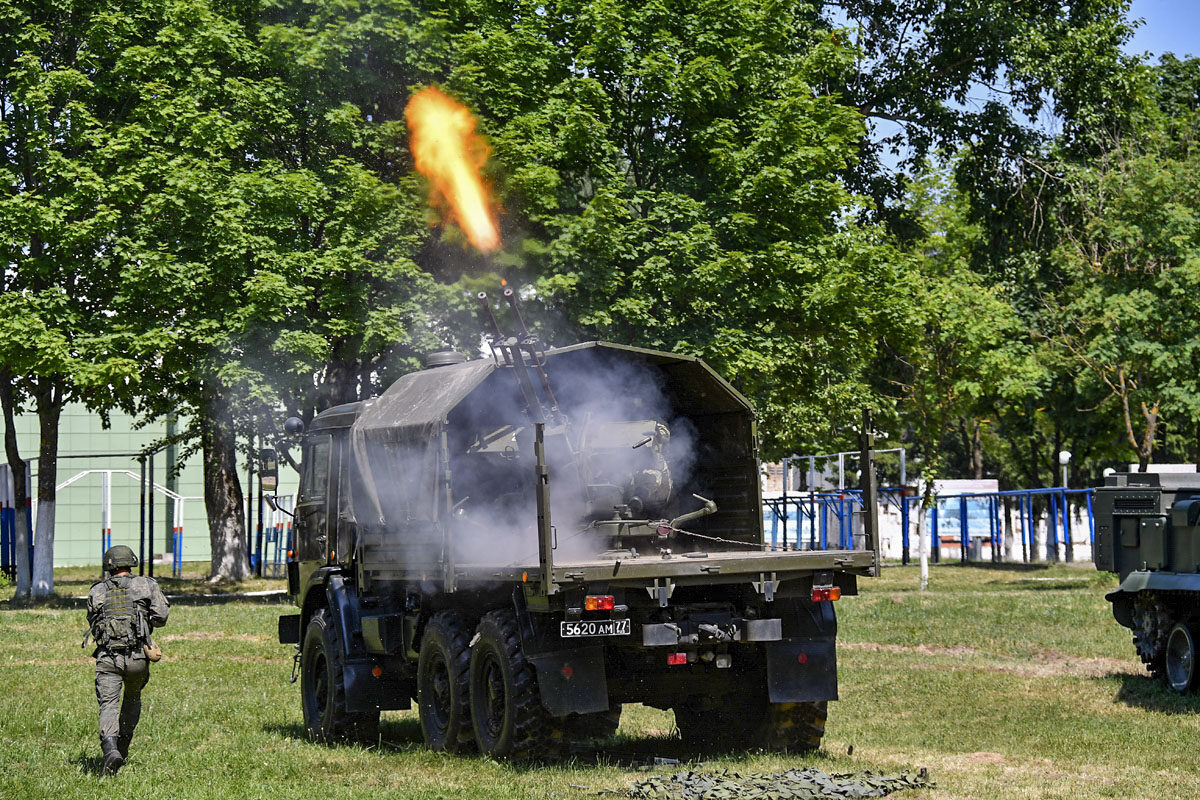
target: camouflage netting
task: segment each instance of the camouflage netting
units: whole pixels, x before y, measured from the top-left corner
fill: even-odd
[[[933,788],[935,784],[923,767],[918,772],[883,775],[867,772],[830,775],[815,769],[792,770],[770,774],[753,773],[745,775],[729,771],[706,774],[688,771],[678,773],[670,777],[657,776],[638,781],[629,790],[628,797],[649,800],[740,800],[747,798],[766,800],[841,798],[879,798],[904,789]]]

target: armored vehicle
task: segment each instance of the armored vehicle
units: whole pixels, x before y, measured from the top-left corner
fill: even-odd
[[[1120,473],[1106,477],[1105,485],[1095,491],[1095,565],[1100,570],[1118,573],[1121,585],[1107,596],[1117,622],[1133,631],[1133,640],[1140,658],[1154,676],[1165,681],[1175,692],[1186,692],[1196,687],[1196,640],[1200,624],[1200,474]]]
[[[287,565],[288,591],[300,613],[280,617],[279,641],[293,644],[305,726],[313,739],[374,739],[381,710],[417,707],[425,743],[438,751],[476,750],[495,757],[553,757],[570,741],[612,735],[625,702],[673,710],[682,738],[698,748],[815,749],[823,736],[827,701],[837,699],[834,600],[856,592],[858,576],[873,575],[878,565],[874,516],[866,514],[862,550],[770,551],[764,546],[755,417],[748,401],[704,363],[694,357],[596,342],[543,351],[528,335],[506,339],[496,332],[491,359],[439,354],[430,368],[403,376],[377,398],[325,410],[303,430],[301,478],[296,510],[299,549]],[[868,509],[874,509],[874,485],[867,477]]]

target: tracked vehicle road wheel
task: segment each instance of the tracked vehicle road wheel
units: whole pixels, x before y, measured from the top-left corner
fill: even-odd
[[[303,715],[307,734],[313,741],[357,741],[372,743],[378,739],[379,711],[351,713],[347,711],[343,673],[343,651],[329,611],[323,608],[316,611],[308,624],[302,645],[300,674]]]
[[[469,694],[468,673],[470,654],[468,623],[459,615],[453,612],[441,612],[429,620],[421,640],[417,679],[418,687],[418,706],[421,727],[426,746],[435,751],[456,752],[471,748],[474,742],[468,699]]]
[[[678,706],[674,710],[677,727],[684,742],[697,750],[715,752],[750,749],[762,749],[787,752],[805,752],[818,749],[824,733],[827,711],[827,701],[791,703],[769,703],[758,697],[735,695],[708,699]]]
[[[1170,611],[1162,601],[1149,592],[1140,592],[1134,599],[1132,612],[1134,643],[1141,660],[1154,678],[1166,679],[1165,656],[1167,640],[1173,624]]]
[[[1190,626],[1184,622],[1179,622],[1173,626],[1168,636],[1165,652],[1165,672],[1167,683],[1172,690],[1181,693],[1189,692],[1195,684],[1196,662],[1196,643]]]
[[[541,703],[534,666],[523,656],[515,615],[507,611],[495,611],[486,615],[478,625],[476,641],[471,649],[469,676],[471,717],[476,741],[481,753],[498,758],[529,759],[547,758],[560,754],[564,743],[561,723],[549,715]]]

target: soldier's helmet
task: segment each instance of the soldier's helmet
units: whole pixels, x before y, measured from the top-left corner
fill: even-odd
[[[137,557],[130,547],[123,545],[116,545],[109,548],[105,553],[103,557],[103,570],[110,572],[123,568],[132,568],[138,566],[138,561]]]

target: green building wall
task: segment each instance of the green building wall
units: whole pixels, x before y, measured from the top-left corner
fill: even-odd
[[[135,454],[167,433],[165,421],[136,429],[132,418],[122,413],[111,414],[111,426],[105,430],[99,416],[74,403],[64,409],[60,429],[55,536],[55,566],[99,565],[101,559],[102,477],[99,471],[111,471],[112,533],[111,544],[128,544],[138,553],[140,545],[140,465]],[[168,452],[163,450],[154,457],[154,482],[157,487],[168,488],[183,496],[183,561],[209,561],[211,553],[204,505],[201,458],[198,452],[183,462],[177,478],[168,479]],[[154,493],[154,521],[153,540],[157,574],[170,574],[174,501],[157,489]],[[21,457],[29,460],[38,454],[38,427],[36,414],[27,413],[16,418]],[[294,492],[297,480],[294,470],[281,464],[279,495]],[[243,493],[248,491],[245,459],[239,459]],[[32,462],[34,495],[36,491],[38,463]],[[257,491],[255,487],[255,520],[257,520]],[[269,518],[271,511],[264,503],[264,512]],[[148,531],[146,551],[150,549]]]

